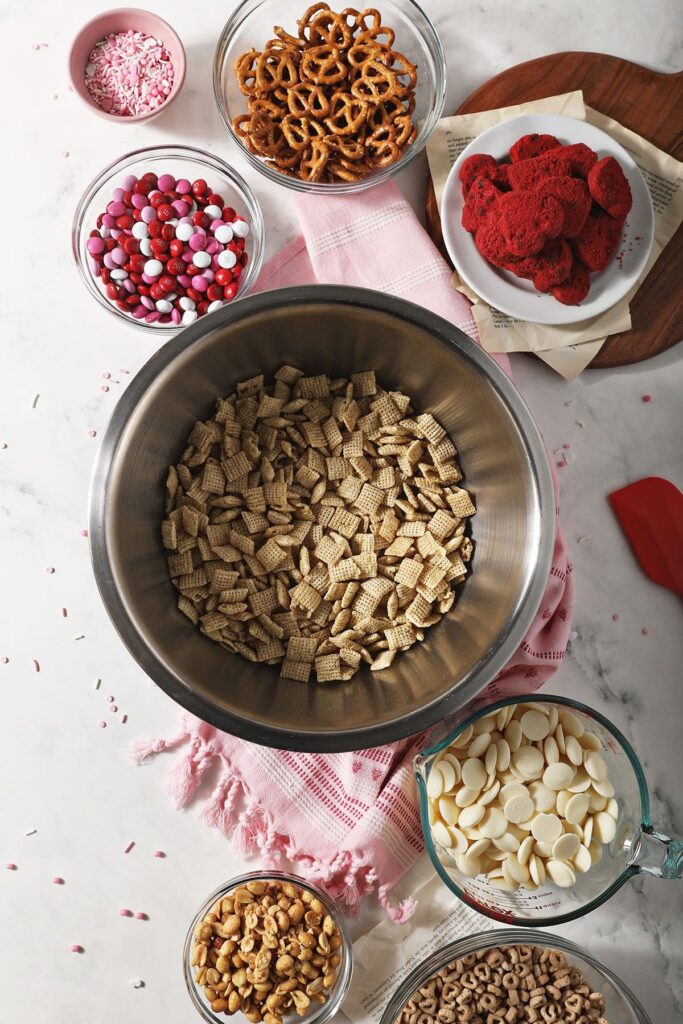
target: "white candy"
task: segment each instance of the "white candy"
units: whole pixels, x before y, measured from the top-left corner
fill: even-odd
[[[543,740],[548,736],[549,730],[549,725],[547,716],[536,710],[530,710],[523,715],[520,721],[521,727],[524,734],[527,738],[533,741]]]
[[[481,760],[470,756],[464,763],[462,767],[462,780],[465,785],[471,789],[475,790],[479,790],[483,788],[486,781],[487,775],[485,767]]]
[[[449,793],[456,785],[456,772],[451,762],[444,760],[438,762],[437,767],[443,778],[443,792]]]
[[[140,239],[140,253],[146,257],[150,257],[152,254],[151,242],[148,238]]]
[[[142,221],[137,221],[139,222],[135,222],[132,228],[132,236],[139,240],[147,238],[149,233],[147,224]]]
[[[459,815],[458,824],[461,828],[468,828],[476,826],[484,817],[487,809],[478,802],[465,807],[461,810]]]
[[[210,266],[212,258],[209,253],[204,250],[201,250],[193,253],[192,261],[195,266],[200,269],[204,269]]]
[[[503,809],[505,817],[509,822],[516,823],[520,823],[525,821],[531,817],[535,810],[534,803],[530,797],[518,795],[510,798],[504,805]]]
[[[546,861],[545,867],[547,874],[554,883],[560,887],[568,888],[574,885],[576,881],[576,876],[574,871],[570,865],[563,861],[552,859]]]
[[[243,220],[236,220],[231,225],[234,235],[239,238],[246,238],[249,234],[250,229],[248,223]]]
[[[192,324],[196,320],[198,315],[195,310],[187,310],[182,314],[181,325],[186,326]]]
[[[209,204],[204,208],[203,212],[212,219],[222,218],[222,212],[221,208],[213,204]]]
[[[223,224],[215,229],[214,234],[215,239],[220,243],[224,245],[232,241],[233,237],[233,232],[231,224]]]
[[[158,299],[155,304],[157,311],[163,314],[171,312],[173,307],[172,303],[167,299]]]
[[[147,260],[144,266],[143,271],[147,276],[156,277],[162,273],[163,265],[157,258],[152,258]]]
[[[440,822],[435,822],[431,830],[434,841],[440,846],[448,848],[453,845],[453,840],[448,828]]]
[[[180,307],[185,311],[194,311],[196,307],[195,301],[186,296],[182,296],[179,301]]]
[[[551,844],[562,834],[562,825],[558,816],[551,813],[538,814],[533,822],[531,831],[536,841]]]
[[[447,825],[455,826],[459,822],[460,810],[452,797],[447,796],[439,798],[438,805],[438,810],[441,817]]]
[[[116,268],[110,272],[111,279],[115,281],[122,281],[128,278],[128,272],[120,268]]]
[[[208,313],[214,312],[223,307],[224,303],[222,300],[213,300],[209,305],[207,309]]]
[[[574,825],[580,825],[588,813],[589,799],[585,793],[575,793],[567,802],[564,811],[564,817]]]
[[[180,222],[176,227],[175,234],[178,239],[185,242],[189,240],[194,233],[194,226],[189,223]]]
[[[550,789],[557,791],[564,789],[571,785],[575,774],[575,771],[573,767],[563,762],[557,762],[548,766],[543,773],[542,778],[544,784]]]
[[[237,259],[234,253],[230,250],[225,250],[217,255],[217,260],[220,267],[226,269],[230,269],[236,265]]]
[[[427,791],[428,795],[432,800],[440,797],[444,789],[444,779],[442,774],[438,765],[434,765],[430,771],[427,780]]]

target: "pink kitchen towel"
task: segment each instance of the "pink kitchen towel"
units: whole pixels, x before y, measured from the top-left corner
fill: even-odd
[[[264,748],[221,732],[186,713],[177,734],[169,739],[135,743],[131,754],[138,763],[159,752],[183,747],[169,774],[168,792],[176,808],[189,804],[210,766],[219,763],[218,779],[204,802],[203,819],[229,836],[242,852],[258,854],[262,866],[275,867],[293,860],[297,871],[352,910],[373,890],[394,921],[406,920],[414,908],[410,898],[393,907],[388,893],[424,850],[411,759],[426,743],[426,734],[376,748],[341,754],[307,754]],[[256,285],[261,290],[315,283],[356,285],[394,294],[427,307],[477,339],[469,302],[451,287],[451,271],[395,184],[389,183],[350,198],[297,197],[295,201],[303,233],[264,268]],[[485,692],[490,699],[537,690],[554,674],[563,659],[569,633],[573,603],[572,569],[558,523],[552,569],[536,619],[516,654]],[[509,375],[509,361],[503,356],[495,357]]]

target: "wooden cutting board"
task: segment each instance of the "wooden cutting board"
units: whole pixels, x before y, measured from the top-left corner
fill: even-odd
[[[658,73],[619,58],[597,53],[565,52],[533,60],[508,69],[487,81],[467,98],[454,113],[461,114],[502,107],[582,89],[585,103],[619,122],[679,160],[683,160],[683,72],[672,74]],[[629,331],[610,337],[590,366],[604,368],[633,364],[664,351],[683,339],[683,224],[664,250],[631,303],[632,326]],[[430,233],[442,252],[446,255],[431,176],[428,181],[426,201],[427,222]]]

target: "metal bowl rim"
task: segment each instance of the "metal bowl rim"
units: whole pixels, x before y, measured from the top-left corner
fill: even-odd
[[[550,466],[544,443],[529,410],[517,389],[496,361],[459,328],[430,311],[407,300],[368,289],[347,286],[307,285],[256,293],[191,324],[164,344],[140,369],[119,400],[105,430],[92,472],[88,503],[89,546],[93,570],[101,599],[119,636],[142,669],[174,701],[209,724],[253,743],[292,750],[328,753],[362,749],[392,742],[428,729],[473,699],[505,666],[526,635],[540,605],[551,568],[555,539],[555,496]],[[336,731],[294,730],[258,723],[222,708],[184,686],[150,649],[127,610],[117,588],[107,543],[105,519],[110,476],[123,434],[136,407],[160,373],[206,335],[207,326],[212,331],[256,314],[309,304],[364,308],[402,319],[429,333],[438,343],[457,348],[494,387],[523,438],[538,502],[540,540],[532,578],[518,599],[517,611],[483,657],[488,659],[473,669],[469,678],[432,701],[392,721]]]

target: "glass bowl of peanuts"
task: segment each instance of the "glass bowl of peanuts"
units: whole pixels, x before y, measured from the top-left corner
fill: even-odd
[[[357,192],[386,180],[402,170],[423,148],[442,114],[445,98],[446,68],[443,48],[431,19],[414,0],[384,0],[379,8],[357,9],[321,3],[308,7],[306,0],[247,0],[234,11],[220,35],[214,58],[214,95],[221,118],[248,161],[270,180],[301,192],[335,194]]]
[[[643,769],[630,743],[614,725],[596,711],[573,700],[544,694],[539,700],[516,696],[482,708],[414,760],[427,850],[438,874],[455,895],[487,917],[522,926],[556,925],[580,917],[601,905],[635,874],[643,872],[662,878],[680,878],[683,871],[683,842],[652,827],[648,791]]]
[[[556,934],[535,931],[533,945],[529,943],[529,933],[519,929],[497,929],[468,936],[434,952],[412,971],[393,994],[382,1015],[380,1024],[452,1024],[494,1020],[508,1023],[535,1021],[539,1024],[573,1021],[589,1024],[652,1024],[637,998],[615,974],[586,950]]]
[[[324,1024],[337,1012],[348,990],[352,972],[352,946],[341,911],[327,895],[299,877],[277,871],[246,873],[220,886],[202,904],[189,929],[183,950],[184,978],[190,998],[204,1020],[212,1024],[235,1014],[251,1024],[279,1024],[299,1018],[309,1024]]]

